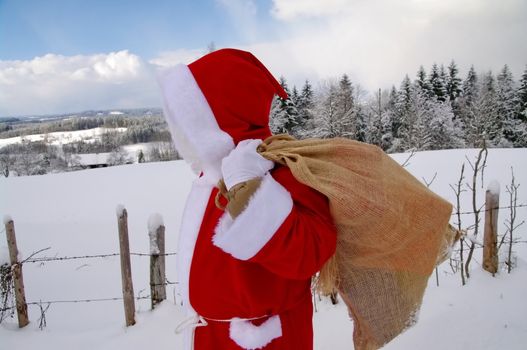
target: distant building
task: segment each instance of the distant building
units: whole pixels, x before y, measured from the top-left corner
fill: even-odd
[[[135,160],[126,151],[122,150],[118,152],[108,153],[102,153],[80,154],[73,155],[69,163],[69,167],[79,167],[83,169],[103,168],[114,165],[133,164]]]
[[[111,153],[93,153],[89,154],[77,154],[74,161],[70,162],[70,166],[79,166],[86,169],[87,168],[91,169],[94,168],[101,168],[109,166],[109,160]]]

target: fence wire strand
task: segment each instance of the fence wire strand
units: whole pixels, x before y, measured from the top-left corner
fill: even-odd
[[[74,303],[86,303],[95,302],[116,301],[120,301],[124,299],[121,297],[115,297],[111,298],[102,298],[90,299],[68,300],[57,300],[47,301],[31,302],[27,302],[26,305],[36,305],[51,304]],[[135,297],[135,300],[140,300],[151,299],[150,295],[146,296]],[[0,311],[6,311],[16,309],[16,305],[12,307],[9,307],[0,309]]]
[[[35,263],[55,261],[63,261],[70,260],[85,259],[104,258],[111,257],[120,256],[120,253],[110,253],[108,254],[99,254],[79,256],[73,256],[51,257],[44,257],[24,260],[23,263]],[[139,253],[130,253],[131,256],[149,257],[154,256],[169,256],[176,255],[176,253],[155,254]]]
[[[482,209],[478,211],[478,213],[486,212],[488,211],[505,209],[518,208],[527,207],[527,204],[518,204],[520,205],[513,206],[497,207],[489,209]],[[459,213],[460,215],[475,214],[476,212],[470,211],[468,212],[461,212]],[[459,214],[456,212],[451,215],[454,216],[458,215]]]

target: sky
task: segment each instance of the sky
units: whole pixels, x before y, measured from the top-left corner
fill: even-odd
[[[527,66],[527,0],[214,0],[174,1],[164,0],[139,1],[127,0],[0,0],[0,116],[14,116],[76,112],[91,109],[112,109],[161,106],[160,96],[155,79],[156,70],[179,63],[189,63],[203,55],[212,41],[216,48],[232,47],[252,51],[276,77],[284,76],[290,84],[300,87],[307,78],[315,85],[327,79],[336,79],[346,72],[354,83],[369,92],[399,85],[406,73],[413,79],[421,64],[428,72],[433,63],[448,65],[452,59],[459,65],[462,79],[472,63],[478,72],[498,71],[507,63],[517,80]]]

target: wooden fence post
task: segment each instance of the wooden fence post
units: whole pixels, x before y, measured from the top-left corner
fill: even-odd
[[[16,306],[17,311],[18,323],[20,328],[25,327],[29,322],[24,287],[22,270],[22,266],[18,261],[18,252],[15,233],[14,222],[9,216],[4,216],[4,222],[11,264],[14,282]]]
[[[151,299],[151,306],[153,310],[157,304],[166,299],[166,288],[165,283],[166,279],[165,274],[165,227],[162,218],[159,214],[152,214],[148,221],[148,226],[150,242],[150,277]]]
[[[485,215],[484,234],[483,261],[483,268],[494,275],[498,270],[497,232],[497,224],[499,209],[499,197],[500,187],[498,182],[494,181],[490,183],[486,193]]]
[[[123,299],[125,312],[126,326],[130,326],[135,324],[135,304],[133,286],[131,272],[130,252],[128,235],[127,212],[123,206],[119,205],[116,210],[117,213],[120,249],[120,259],[121,265],[122,285]]]

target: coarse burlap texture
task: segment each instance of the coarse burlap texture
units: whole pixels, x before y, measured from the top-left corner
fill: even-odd
[[[296,140],[289,135],[276,135],[266,139],[257,150],[265,158],[289,167],[297,180],[327,196],[332,216],[338,232],[336,253],[323,268],[319,277],[319,287],[327,293],[337,290],[346,304],[354,321],[353,342],[357,350],[379,349],[415,322],[429,276],[455,238],[448,224],[452,209],[449,203],[431,191],[376,146],[341,138]]]

